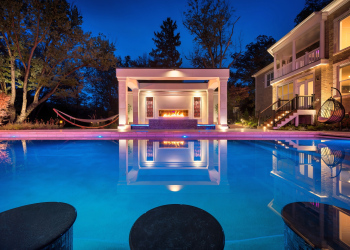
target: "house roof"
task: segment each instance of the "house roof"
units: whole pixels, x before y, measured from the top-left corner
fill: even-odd
[[[254,74],[253,73],[252,77],[257,77],[257,76],[262,74],[263,73],[264,73],[269,70],[273,68],[274,63],[273,62],[271,63]]]
[[[273,45],[268,49],[268,51],[273,57],[273,49],[280,45],[282,43],[299,30],[302,26],[319,13],[324,13],[328,15],[332,13],[348,2],[350,1],[350,0],[334,0],[320,11],[318,12],[314,12],[311,14],[299,24],[294,28],[290,31]]]

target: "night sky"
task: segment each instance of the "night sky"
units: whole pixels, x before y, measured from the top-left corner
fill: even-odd
[[[182,14],[187,8],[187,0],[178,0],[174,1],[166,0],[76,0],[70,1],[77,5],[83,17],[83,27],[84,31],[91,31],[95,36],[99,33],[103,33],[112,41],[116,43],[116,55],[125,56],[129,54],[133,60],[146,53],[148,54],[155,46],[152,40],[154,36],[154,31],[160,31],[160,26],[164,20],[168,17],[172,18],[177,23],[178,27],[177,31],[180,32],[180,39],[182,43],[179,50],[183,58],[183,62],[182,67],[191,67],[190,62],[184,59],[184,55],[189,54],[193,48],[192,37],[182,23]],[[294,18],[303,8],[306,0],[229,0],[236,11],[235,15],[240,17],[235,29],[236,36],[242,32],[243,43],[243,47],[254,40],[259,35],[266,35],[271,36],[278,40],[290,31],[294,26]]]

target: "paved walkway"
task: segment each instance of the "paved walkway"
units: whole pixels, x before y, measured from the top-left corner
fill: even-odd
[[[350,132],[330,131],[297,131],[275,130],[252,129],[235,126],[234,127],[226,130],[130,130],[108,129],[74,129],[30,130],[0,130],[0,140],[19,140],[23,139],[38,140],[101,140],[105,139],[106,140],[136,138],[166,139],[177,138],[199,138],[203,139],[207,138],[232,139],[245,139],[254,140],[284,138],[327,138],[350,139]]]
[[[105,140],[136,138],[166,139],[177,138],[198,138],[203,139],[207,138],[230,139],[247,139],[251,140],[255,139],[259,140],[263,139],[284,138],[319,138],[324,136],[328,138],[345,138],[350,138],[350,132],[330,132],[308,131],[281,131],[267,130],[265,131],[258,129],[235,128],[237,129],[219,130],[139,130],[141,131],[131,130],[127,131],[115,129],[71,129],[49,130],[0,130],[0,139],[7,140],[18,140],[22,139],[39,140],[64,140],[68,139],[73,140],[95,140],[107,139]]]

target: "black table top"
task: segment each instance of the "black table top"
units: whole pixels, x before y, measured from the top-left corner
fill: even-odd
[[[77,213],[74,207],[66,203],[54,202],[45,202],[43,203],[37,203],[16,208],[0,213],[0,249],[40,249],[52,243],[56,240],[63,234],[71,228],[77,217]]]
[[[173,204],[153,208],[138,218],[134,224],[130,232],[129,239],[130,248],[133,249],[189,249],[223,249],[225,244],[225,238],[223,230],[218,221],[209,213],[199,208],[187,205]]]

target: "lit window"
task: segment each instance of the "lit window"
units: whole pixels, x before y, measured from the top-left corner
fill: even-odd
[[[347,65],[347,66],[340,68],[339,77],[340,85],[340,89],[341,93],[350,93],[350,65]]]
[[[271,81],[274,79],[274,72],[272,71],[266,74],[266,87],[270,86]]]
[[[339,33],[340,35],[339,39],[340,41],[339,46],[339,50],[341,50],[350,46],[350,16],[347,16],[347,17],[341,20],[340,23]]]
[[[282,100],[289,100],[293,99],[294,95],[293,91],[294,87],[293,86],[293,82],[282,86],[279,86],[277,89],[278,98]]]

